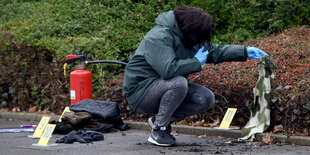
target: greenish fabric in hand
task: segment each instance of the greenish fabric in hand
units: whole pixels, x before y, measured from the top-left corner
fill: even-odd
[[[271,84],[274,77],[272,70],[276,68],[275,64],[271,61],[269,57],[265,56],[260,57],[260,62],[258,66],[259,76],[258,80],[254,89],[253,88],[254,96],[254,102],[251,106],[250,111],[251,109],[251,115],[249,121],[246,125],[242,130],[241,134],[241,138],[238,139],[240,140],[244,140],[253,141],[254,138],[256,133],[262,133],[269,127],[270,123],[270,111],[271,89]]]

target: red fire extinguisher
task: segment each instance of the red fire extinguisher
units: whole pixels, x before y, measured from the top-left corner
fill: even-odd
[[[70,92],[71,104],[74,104],[85,99],[92,99],[92,74],[91,72],[84,69],[76,69],[76,70],[70,73]]]
[[[72,71],[70,74],[70,92],[71,104],[74,104],[81,101],[85,99],[92,99],[92,73],[84,68],[86,64],[107,63],[113,63],[117,64],[126,65],[126,63],[117,61],[108,60],[104,60],[86,61],[86,56],[82,55],[67,55],[66,58],[66,62],[64,66],[64,74],[66,77],[66,65],[74,62],[78,60],[82,63],[76,66],[76,70]]]

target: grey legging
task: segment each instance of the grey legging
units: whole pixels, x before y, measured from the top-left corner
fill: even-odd
[[[215,101],[214,95],[212,91],[205,87],[194,83],[189,83],[183,76],[179,76],[167,80],[159,79],[155,81],[155,82],[146,95],[142,100],[138,106],[136,112],[144,114],[155,114],[155,120],[154,124],[159,127],[164,126],[168,126],[172,122],[179,121],[183,119],[188,116],[196,114],[206,110],[212,107]]]

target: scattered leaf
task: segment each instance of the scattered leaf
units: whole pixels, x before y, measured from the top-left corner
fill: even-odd
[[[7,108],[2,108],[1,111],[4,112],[9,112],[9,109]]]
[[[43,111],[41,110],[38,111],[39,114],[49,114],[51,112],[49,110],[45,109]]]
[[[245,119],[242,117],[237,117],[237,119],[235,119],[241,123],[246,123]]]
[[[176,131],[172,131],[170,134],[173,136],[179,136],[179,133]]]
[[[20,112],[21,111],[19,107],[14,107],[12,110],[12,112]]]
[[[273,142],[273,138],[269,135],[266,135],[262,137],[262,143],[267,144],[271,144]]]
[[[259,142],[248,142],[247,145],[253,146],[262,144]]]
[[[30,113],[33,113],[37,111],[37,106],[32,106],[34,107],[30,107],[29,110]]]
[[[207,137],[205,133],[204,135],[201,135],[197,137],[199,138],[206,138]]]
[[[272,132],[277,133],[283,132],[283,126],[282,125],[278,125],[274,127],[274,131]]]
[[[210,127],[213,127],[218,126],[220,122],[220,118],[218,116],[215,121],[212,123],[210,123],[206,124]]]
[[[232,141],[226,141],[225,144],[232,144]]]
[[[298,134],[298,136],[309,136],[309,130],[306,128],[305,127],[302,131],[304,132]]]

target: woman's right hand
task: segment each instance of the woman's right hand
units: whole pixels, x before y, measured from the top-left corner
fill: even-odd
[[[206,61],[207,57],[209,53],[208,50],[205,50],[204,52],[204,46],[202,46],[195,55],[194,57],[198,59],[201,65],[204,65]]]

